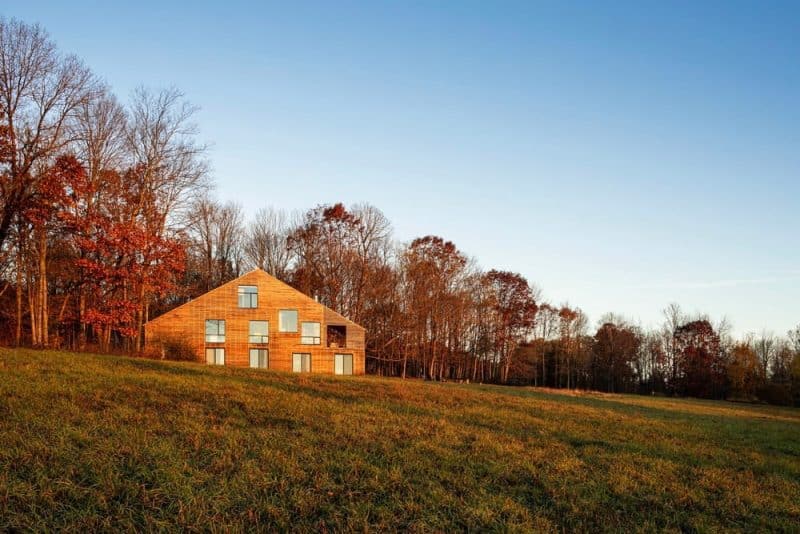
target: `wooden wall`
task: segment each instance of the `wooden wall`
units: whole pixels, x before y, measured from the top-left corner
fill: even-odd
[[[353,354],[353,374],[363,374],[365,367],[365,332],[363,328],[261,270],[256,269],[148,322],[145,326],[146,350],[161,352],[163,340],[174,339],[183,340],[195,350],[198,361],[205,361],[205,347],[225,347],[225,365],[249,367],[249,348],[269,348],[269,369],[292,371],[292,353],[311,353],[311,373],[334,373],[334,353]],[[205,343],[205,319],[222,319],[226,321],[226,335],[224,343]],[[265,320],[269,322],[269,345],[249,344],[249,320]],[[321,322],[321,345],[304,345],[300,343],[301,323],[306,321]],[[327,348],[326,329],[327,324],[347,326],[346,348]],[[283,333],[278,331],[278,310],[293,309],[298,311],[298,331],[294,333]],[[237,294],[239,285],[258,286],[258,307],[253,309],[239,308]]]

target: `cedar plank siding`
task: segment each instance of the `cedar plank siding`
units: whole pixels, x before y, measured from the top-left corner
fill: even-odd
[[[147,350],[158,353],[162,352],[161,340],[180,339],[195,349],[197,361],[206,361],[205,348],[225,347],[225,366],[249,367],[249,348],[269,348],[269,370],[292,371],[292,353],[311,353],[311,373],[334,374],[334,354],[353,354],[353,374],[365,374],[365,329],[258,268],[214,289],[146,323],[145,328],[145,345]],[[206,319],[225,319],[225,343],[205,343],[205,323]],[[265,320],[269,322],[269,344],[249,344],[249,320]],[[302,322],[320,322],[321,345],[300,344]],[[258,290],[257,308],[238,308],[238,286],[256,286]],[[298,310],[297,332],[278,332],[278,314],[279,310]],[[327,325],[346,326],[346,346],[336,348],[328,346]]]

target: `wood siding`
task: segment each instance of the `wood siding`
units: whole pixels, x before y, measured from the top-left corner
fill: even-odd
[[[153,352],[162,352],[165,340],[181,340],[194,349],[198,361],[205,361],[205,348],[220,347],[225,348],[225,365],[244,367],[249,366],[249,349],[266,347],[269,351],[269,368],[274,370],[292,371],[292,353],[311,353],[311,373],[334,374],[334,354],[353,354],[353,374],[365,374],[365,332],[363,328],[261,270],[256,269],[148,322],[145,326],[146,349]],[[225,343],[207,343],[205,339],[205,322],[208,318],[225,320]],[[249,324],[251,320],[269,321],[269,342],[265,344],[249,344]],[[239,286],[256,286],[258,290],[258,308],[238,308],[238,290]],[[297,332],[278,332],[278,310],[298,310]],[[302,322],[320,322],[321,345],[301,344]],[[346,326],[346,343],[344,347],[327,347],[327,325]]]

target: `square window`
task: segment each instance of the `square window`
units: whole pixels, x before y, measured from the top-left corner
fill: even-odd
[[[258,290],[257,286],[238,286],[237,296],[238,294],[238,308],[258,308]]]
[[[225,320],[211,319],[205,320],[205,341],[208,343],[225,343]]]
[[[249,323],[249,343],[255,343],[264,344],[269,342],[269,325],[268,321],[251,321]]]
[[[298,373],[306,373],[311,371],[311,355],[307,353],[293,353],[292,371]]]
[[[279,310],[279,332],[297,332],[298,324],[298,314],[297,310]]]
[[[321,328],[319,322],[303,322],[301,325],[301,344],[318,345],[321,343]]]

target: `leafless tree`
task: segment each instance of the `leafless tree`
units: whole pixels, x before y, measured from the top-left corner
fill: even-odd
[[[288,246],[287,240],[291,232],[291,226],[289,218],[285,211],[272,208],[263,208],[258,211],[247,229],[244,250],[244,257],[249,267],[262,269],[279,279],[284,281],[288,281],[293,256]]]
[[[21,212],[34,194],[42,174],[36,171],[47,164],[69,144],[69,124],[74,118],[79,107],[91,98],[97,86],[94,76],[76,56],[60,54],[46,31],[37,25],[29,25],[17,20],[0,18],[0,126],[3,145],[0,178],[0,250],[2,250],[14,220]]]
[[[774,334],[765,330],[753,338],[753,348],[761,366],[761,372],[764,379],[768,378],[772,367],[778,345],[778,341]]]
[[[237,276],[241,268],[242,252],[243,217],[241,207],[232,203],[222,204],[206,196],[194,202],[191,211],[194,215],[189,229],[192,242],[192,249],[199,265],[200,290],[207,291]]]
[[[193,200],[204,194],[208,187],[208,170],[205,158],[206,146],[197,142],[197,128],[193,121],[198,108],[187,102],[181,92],[175,89],[156,91],[140,88],[134,92],[131,105],[126,140],[132,171],[129,178],[137,183],[129,185],[138,196],[131,217],[143,219],[151,235],[158,239],[173,233],[189,220],[189,210]],[[136,351],[140,350],[142,326],[148,315],[149,299],[147,284],[141,283],[138,288],[139,309],[137,315],[138,328],[134,346]],[[142,265],[146,271],[152,261],[145,251],[142,255]]]
[[[207,147],[197,142],[197,127],[193,120],[199,109],[185,100],[183,93],[174,88],[155,91],[139,87],[134,93],[130,107],[130,118],[126,135],[126,142],[131,160],[131,166],[137,170],[142,198],[141,211],[157,218],[161,229],[165,230],[170,223],[177,224],[186,220],[187,211],[192,201],[204,195],[209,187],[207,162],[205,158]]]

